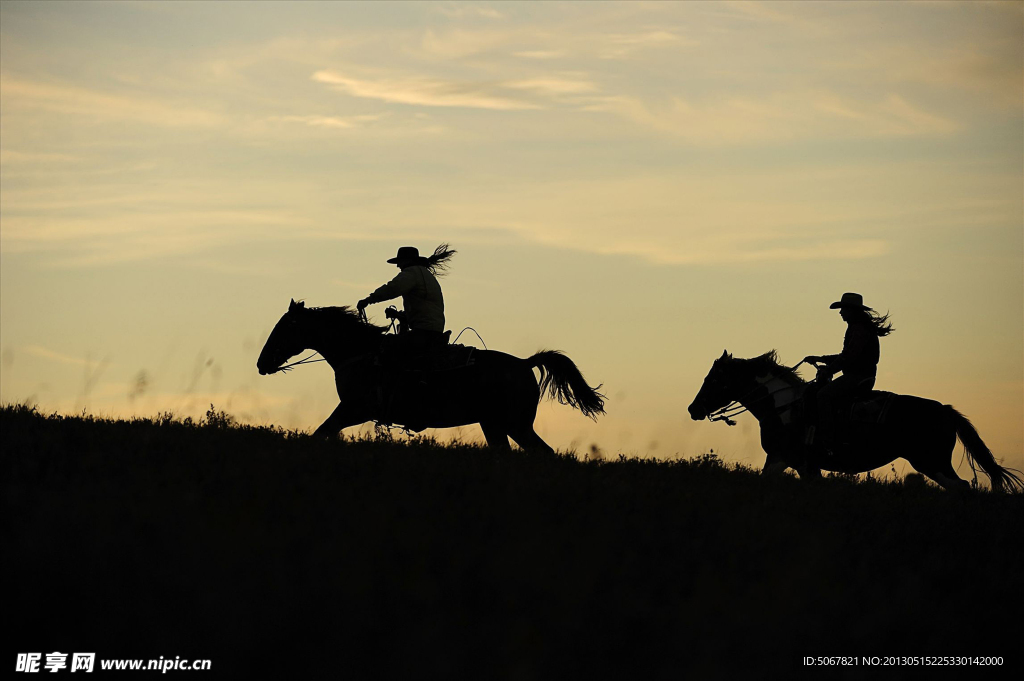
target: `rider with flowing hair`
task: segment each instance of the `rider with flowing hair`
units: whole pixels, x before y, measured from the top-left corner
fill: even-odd
[[[822,356],[808,356],[803,361],[811,363],[824,363],[818,370],[828,376],[842,371],[842,376],[830,382],[821,382],[816,392],[816,400],[819,428],[820,441],[828,445],[834,437],[835,425],[833,407],[839,401],[848,401],[870,392],[874,386],[880,354],[879,338],[888,335],[894,330],[887,314],[879,315],[871,308],[864,305],[861,294],[847,292],[843,294],[840,300],[830,305],[830,309],[839,309],[841,317],[848,324],[841,354]]]
[[[421,257],[417,248],[408,246],[399,248],[397,256],[386,261],[402,270],[394,278],[357,303],[357,308],[361,311],[369,305],[402,297],[405,314],[404,332],[396,339],[413,355],[425,353],[444,344],[444,329],[445,323],[443,295],[436,277],[445,275],[450,259],[458,252],[441,243],[429,257]]]

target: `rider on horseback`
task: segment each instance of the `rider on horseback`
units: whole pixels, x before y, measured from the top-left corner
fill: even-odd
[[[405,315],[402,333],[395,337],[393,347],[404,355],[414,357],[424,355],[445,344],[444,328],[445,324],[444,303],[441,288],[435,276],[442,276],[449,260],[457,251],[448,248],[448,244],[440,244],[430,257],[421,257],[416,247],[401,247],[396,256],[386,261],[396,265],[401,271],[397,276],[357,303],[357,308],[361,311],[371,304],[402,297]]]
[[[832,442],[835,432],[834,405],[841,401],[850,401],[870,392],[874,386],[880,354],[879,338],[889,335],[893,330],[888,314],[879,316],[872,308],[865,306],[861,295],[856,293],[843,293],[841,300],[831,304],[830,309],[839,309],[843,320],[848,324],[842,353],[835,355],[805,357],[804,362],[823,365],[818,369],[825,379],[818,381],[817,389],[811,389],[805,397],[809,407],[812,400],[816,402],[819,431],[819,436],[816,440],[828,445]],[[829,382],[830,375],[842,371],[842,377]]]

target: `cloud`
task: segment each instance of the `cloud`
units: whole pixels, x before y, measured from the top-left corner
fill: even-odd
[[[44,111],[108,121],[134,121],[164,127],[212,127],[226,124],[227,119],[219,114],[187,105],[183,106],[173,101],[153,99],[147,97],[110,94],[78,86],[43,83],[5,77],[0,77],[0,88],[3,92],[2,103],[5,117],[12,111]]]
[[[43,347],[34,345],[24,346],[23,350],[28,354],[61,363],[87,367],[91,368],[96,367],[105,362],[80,358],[53,351]]]
[[[585,110],[611,112],[653,131],[664,133],[701,145],[750,143],[823,137],[869,137],[943,135],[956,131],[959,127],[957,123],[945,117],[925,111],[898,95],[891,94],[878,101],[857,100],[822,91],[793,91],[775,93],[761,97],[731,96],[692,101],[676,97],[666,104],[652,105],[640,98],[629,96],[597,96],[582,105]]]
[[[56,163],[60,164],[81,162],[83,158],[79,156],[61,153],[43,152],[25,152],[7,149],[0,149],[0,164],[47,164]]]
[[[540,60],[555,59],[563,57],[566,53],[560,50],[532,50],[530,51],[522,51],[513,53],[514,56],[529,59],[536,59]]]
[[[251,210],[224,208],[171,208],[182,198],[173,195],[131,196],[118,201],[113,198],[79,202],[65,202],[63,210],[45,209],[45,199],[38,204],[23,202],[5,203],[4,229],[0,234],[0,245],[6,254],[45,252],[47,266],[58,268],[93,267],[128,261],[199,253],[227,243],[256,242],[264,238],[276,238],[284,228],[295,233],[309,227],[310,218],[298,211],[281,210],[269,207]]]
[[[652,30],[652,31],[624,34],[609,34],[596,38],[596,44],[601,45],[599,56],[604,59],[618,59],[626,57],[641,49],[683,45],[697,45],[695,41],[685,41],[679,36],[669,31],[661,30]]]
[[[497,20],[505,19],[506,15],[492,7],[461,3],[459,4],[445,4],[432,7],[433,11],[440,13],[451,18],[483,18]]]
[[[359,127],[383,118],[386,114],[370,114],[345,117],[314,115],[300,115],[272,116],[268,120],[272,122],[297,123],[317,128],[348,129]]]
[[[586,80],[547,76],[532,78],[502,83],[501,86],[507,88],[532,91],[537,93],[554,96],[589,93],[599,91],[598,86],[594,83]]]
[[[893,45],[877,47],[859,54],[854,64],[869,78],[878,77],[895,88],[910,85],[923,85],[942,91],[957,90],[974,95],[982,95],[995,104],[1020,111],[1023,90],[1020,60],[1020,43],[1008,45],[995,41],[983,47],[969,44],[922,50],[919,45]]]
[[[635,255],[657,264],[737,264],[741,263],[857,260],[873,258],[887,254],[891,250],[888,242],[881,239],[839,239],[798,246],[777,244],[771,241],[739,243],[726,247],[716,245],[710,248],[689,248],[684,252],[653,248],[638,247],[628,242],[601,249],[602,253]]]
[[[779,7],[796,7],[803,3],[769,3],[758,0],[727,0],[723,5],[730,11],[731,18],[751,20],[758,22],[775,24],[794,28],[804,31],[821,31],[826,29],[826,22],[810,18],[812,14],[805,9],[806,5],[798,11],[791,13],[781,11]]]
[[[542,107],[530,102],[490,94],[486,85],[479,83],[460,83],[422,77],[404,78],[389,78],[374,80],[362,80],[346,76],[333,71],[321,70],[313,74],[313,80],[329,85],[338,90],[356,97],[376,99],[396,103],[436,107],[459,107],[498,110],[516,110],[537,109]]]
[[[525,78],[487,83],[460,83],[423,77],[385,78],[374,80],[361,80],[323,69],[314,73],[313,80],[324,83],[353,96],[421,106],[474,108],[509,111],[545,108],[545,103],[572,101],[576,103],[580,100],[568,98],[594,94],[602,90],[598,84],[574,72],[537,75]],[[296,122],[344,127],[352,127],[348,120],[309,120],[305,117],[281,117]]]
[[[493,51],[514,38],[515,33],[508,31],[484,30],[471,30],[455,29],[439,32],[432,29],[428,29],[423,32],[419,47],[425,57],[451,59],[459,59],[474,55]]]

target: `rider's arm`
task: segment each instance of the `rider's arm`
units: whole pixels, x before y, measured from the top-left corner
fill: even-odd
[[[818,360],[825,366],[823,367],[834,373],[841,371],[842,366],[842,354],[831,355],[821,356]]]
[[[394,279],[380,287],[363,300],[368,304],[372,304],[389,300],[396,298],[405,294],[412,290],[416,282],[414,274],[408,270],[402,270]]]

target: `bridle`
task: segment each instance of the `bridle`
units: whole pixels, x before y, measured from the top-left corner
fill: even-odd
[[[301,360],[279,367],[276,371],[284,371],[286,372],[299,365],[312,363],[326,361],[326,358],[315,359],[311,359],[320,353],[314,352],[313,354]]]
[[[731,418],[749,411],[749,407],[743,405],[743,402],[760,390],[765,387],[762,383],[743,396],[730,402],[724,406],[718,409],[709,412],[706,417],[710,422],[723,421],[730,426],[735,426],[736,422]],[[750,405],[756,404],[761,401],[770,397],[779,392],[791,389],[791,385],[774,391],[767,391],[764,395],[750,401]],[[791,371],[794,371],[805,362],[802,359],[798,364],[792,367]]]
[[[305,364],[327,361],[326,358],[312,359],[320,352],[315,352],[302,360],[301,360],[284,365],[278,368],[274,373],[281,371],[286,372],[297,366]],[[358,310],[359,320],[363,323],[369,325],[368,318],[364,307]],[[392,328],[394,328],[394,320],[392,320]]]

